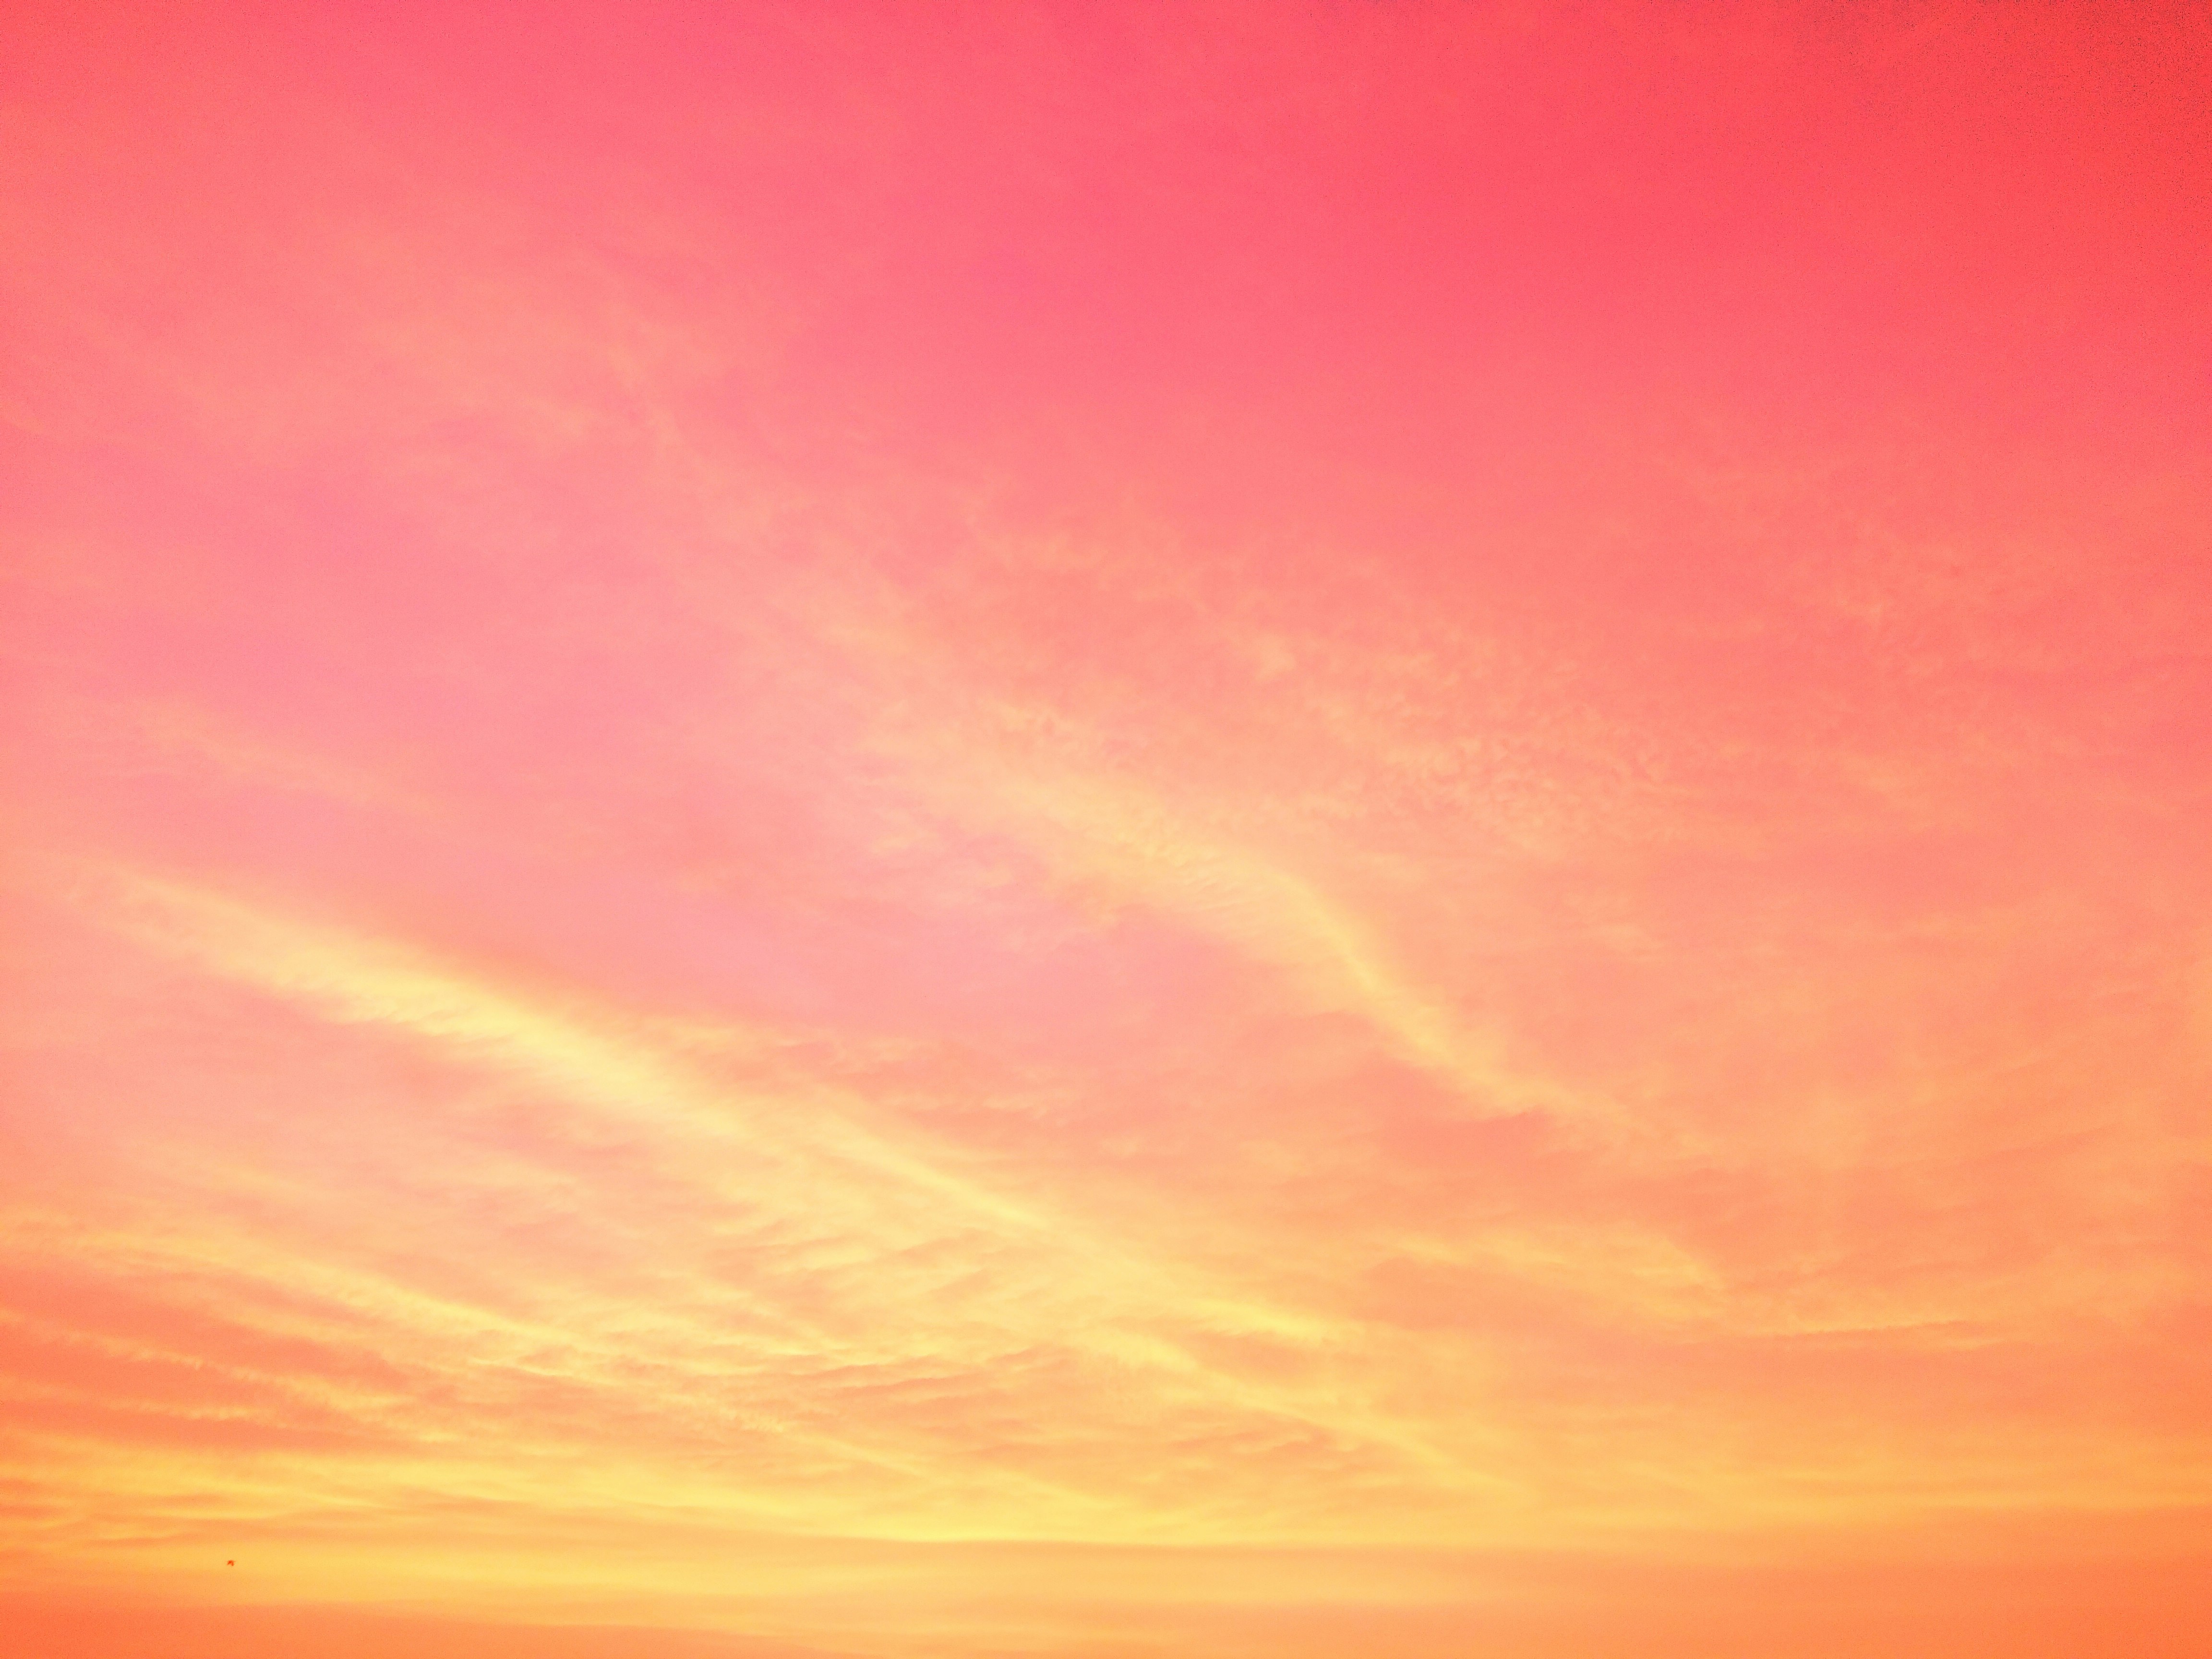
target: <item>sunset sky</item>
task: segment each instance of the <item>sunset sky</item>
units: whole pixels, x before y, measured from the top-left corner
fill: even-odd
[[[1515,0],[13,4],[0,43],[0,1652],[50,1659],[2202,1659],[2212,1628],[2212,9],[2155,3],[1518,4]]]

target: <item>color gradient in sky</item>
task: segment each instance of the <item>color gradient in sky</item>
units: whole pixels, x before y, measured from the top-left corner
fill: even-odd
[[[1501,0],[1194,0],[1191,3],[16,3],[0,23],[0,550],[4,550],[0,1104],[0,1650],[22,1659],[2178,1659],[2212,1653],[2212,10],[2154,3],[1518,4]]]

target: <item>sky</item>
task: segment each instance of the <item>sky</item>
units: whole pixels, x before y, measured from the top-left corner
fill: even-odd
[[[18,0],[0,28],[0,1626],[39,1659],[1872,1659],[2201,1656],[2212,1645],[2212,13],[2166,3],[1516,3],[1513,0],[168,4]]]

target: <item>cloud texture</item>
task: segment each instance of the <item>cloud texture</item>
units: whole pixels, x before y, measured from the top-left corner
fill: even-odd
[[[2183,9],[1249,3],[1181,6],[29,6],[0,27],[0,269],[14,349],[0,402],[6,716],[0,1087],[0,1614],[34,1654],[1117,1659],[2201,1652],[2212,1531],[2212,33]]]

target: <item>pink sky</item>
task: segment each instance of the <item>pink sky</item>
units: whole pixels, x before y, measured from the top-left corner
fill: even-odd
[[[2203,1655],[2212,1631],[2212,22],[2153,4],[856,3],[128,5],[73,0],[0,21],[0,1649],[40,1659],[1798,1659]]]

